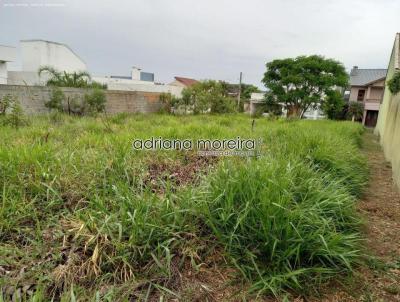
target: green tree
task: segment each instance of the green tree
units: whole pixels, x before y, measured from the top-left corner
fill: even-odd
[[[259,88],[253,85],[249,84],[242,84],[241,94],[241,98],[247,100],[249,100],[251,98],[251,94],[253,93],[260,92]]]
[[[182,97],[178,104],[185,107],[185,113],[189,108],[196,114],[209,112],[212,113],[227,113],[235,111],[235,101],[233,98],[226,96],[226,90],[224,89],[224,85],[220,82],[209,80],[199,82],[187,88],[182,91]]]
[[[364,110],[364,104],[360,102],[354,101],[350,102],[349,102],[347,110],[347,118],[352,120],[353,122],[361,120],[363,118]]]
[[[343,65],[337,61],[316,55],[310,56],[301,56],[294,58],[281,59],[275,60],[266,64],[267,70],[265,73],[262,81],[274,97],[274,102],[284,105],[288,111],[288,116],[302,117],[305,112],[309,109],[316,109],[322,102],[326,95],[329,95],[337,87],[346,87],[348,83],[348,76]]]
[[[17,100],[14,100],[11,106],[11,112],[7,115],[5,120],[5,124],[10,125],[17,129],[28,124],[28,121],[25,116],[22,108],[20,104]]]
[[[39,76],[46,72],[50,76],[46,83],[46,86],[66,87],[85,88],[100,88],[105,89],[107,86],[93,81],[91,81],[91,77],[89,73],[85,71],[75,72],[70,73],[65,71],[60,71],[50,66],[41,66],[38,71]]]
[[[336,90],[332,91],[330,91],[324,100],[321,105],[321,108],[324,113],[327,117],[328,119],[332,119],[335,120],[340,119],[345,105],[345,102],[340,92]]]

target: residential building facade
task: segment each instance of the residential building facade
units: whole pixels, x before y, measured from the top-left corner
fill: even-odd
[[[362,119],[362,124],[368,127],[375,127],[376,125],[385,87],[385,81],[387,69],[361,69],[354,65],[350,73],[350,90],[349,101],[354,102],[361,102],[364,106],[364,111]]]

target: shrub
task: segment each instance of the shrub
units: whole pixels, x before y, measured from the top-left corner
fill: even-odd
[[[226,96],[225,93],[224,87],[222,83],[210,80],[206,80],[208,81],[199,82],[187,88],[182,91],[182,97],[179,101],[178,104],[185,107],[185,113],[189,109],[193,111],[194,114],[207,113],[230,113],[236,111],[236,104],[234,99]]]
[[[236,106],[235,100],[229,97],[219,96],[215,96],[210,100],[211,105],[210,109],[210,113],[221,114],[228,113],[232,113],[236,112],[237,108],[237,104]]]
[[[63,91],[58,87],[53,87],[52,90],[50,100],[47,102],[45,102],[45,107],[48,108],[50,109],[48,110],[54,110],[59,112],[63,112],[63,102],[65,98],[65,95]]]
[[[1,99],[0,100],[0,115],[5,115],[8,109],[12,106],[15,101],[15,96],[14,98],[11,94],[7,94]]]
[[[68,114],[80,115],[84,115],[86,111],[86,105],[85,101],[83,101],[78,97],[76,96],[71,98],[67,96],[67,100]]]
[[[396,72],[392,78],[392,79],[389,80],[387,84],[391,93],[394,94],[396,94],[400,92],[400,72]]]
[[[23,126],[30,124],[24,114],[23,110],[21,106],[17,100],[14,100],[11,106],[11,110],[4,120],[4,125],[9,125],[17,129]]]
[[[163,107],[160,111],[160,112],[164,112],[171,113],[175,107],[179,102],[179,100],[174,96],[170,93],[169,92],[167,93],[161,93],[159,97],[160,101],[163,105]]]
[[[105,93],[100,89],[94,89],[89,93],[85,94],[84,98],[85,102],[84,101],[85,106],[85,110],[87,110],[90,114],[94,114],[102,112],[104,112],[105,109],[106,99]]]

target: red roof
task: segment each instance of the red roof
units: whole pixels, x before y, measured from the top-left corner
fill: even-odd
[[[176,80],[181,83],[187,87],[191,86],[197,83],[198,83],[198,81],[194,79],[187,78],[181,77],[175,77]]]

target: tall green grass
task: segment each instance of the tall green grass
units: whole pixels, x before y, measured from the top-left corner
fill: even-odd
[[[56,123],[44,116],[32,118],[31,126],[16,130],[2,126],[0,134],[0,265],[10,269],[12,273],[0,279],[0,288],[20,287],[30,279],[45,297],[70,297],[72,285],[74,294],[88,299],[95,296],[129,298],[133,288],[145,295],[157,289],[166,295],[179,296],[180,289],[176,282],[178,272],[189,262],[194,270],[211,254],[222,251],[241,278],[249,284],[250,292],[277,295],[283,291],[304,292],[339,273],[349,273],[360,257],[359,219],[354,209],[356,199],[361,193],[367,177],[365,161],[359,151],[362,127],[353,123],[322,121],[269,121],[258,118],[252,130],[252,120],[244,115],[210,116],[120,115],[107,119],[64,117]],[[237,137],[263,139],[262,158],[227,158],[219,163],[197,182],[179,188],[169,179],[160,179],[164,189],[163,195],[153,191],[145,180],[150,163],[166,161],[184,165],[186,160],[184,153],[171,151],[143,152],[130,150],[133,138],[148,138],[152,136],[168,138],[233,138]],[[22,276],[15,273],[27,266]],[[105,293],[99,293],[100,288],[111,288]],[[31,253],[18,253],[21,249]]]

